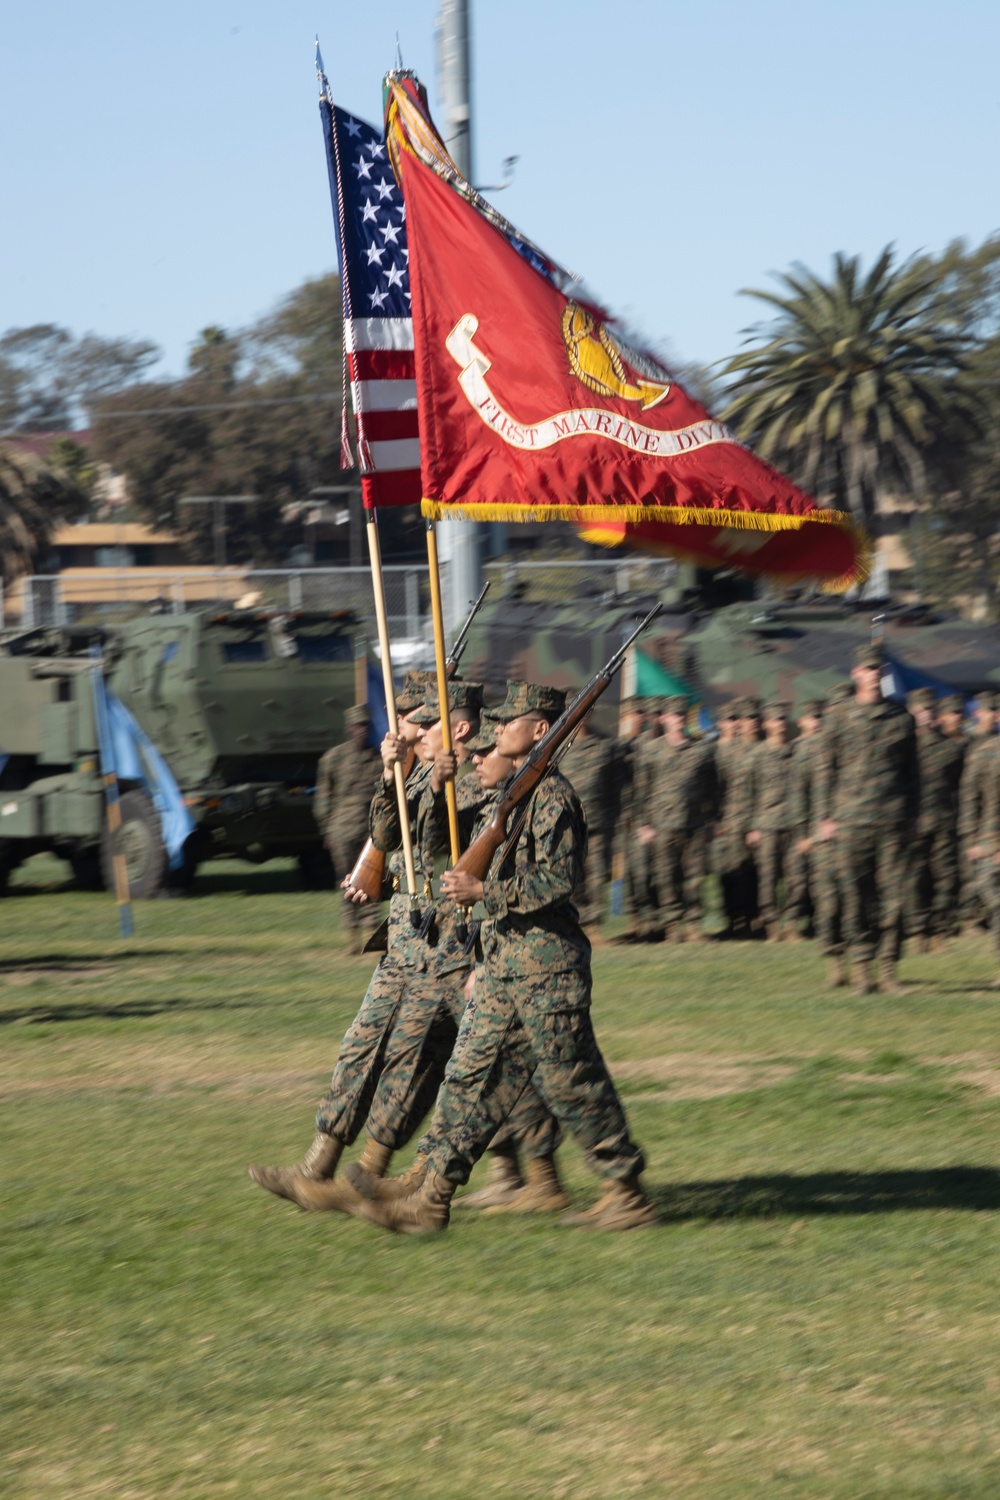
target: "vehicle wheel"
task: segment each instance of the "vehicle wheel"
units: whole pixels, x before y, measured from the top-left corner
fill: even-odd
[[[166,878],[167,864],[166,852],[162,839],[158,814],[152,802],[145,793],[133,790],[123,793],[120,799],[121,825],[116,836],[116,843],[125,856],[130,898],[135,899],[151,898],[160,890]],[[111,891],[115,890],[112,840],[105,827],[101,850],[101,865],[105,886]]]
[[[335,883],[335,874],[331,858],[323,844],[319,843],[301,851],[298,856],[300,876],[304,887],[309,890],[331,889]]]
[[[76,885],[82,890],[97,891],[104,889],[104,883],[101,859],[101,846],[97,844],[78,846],[68,854],[68,858]]]

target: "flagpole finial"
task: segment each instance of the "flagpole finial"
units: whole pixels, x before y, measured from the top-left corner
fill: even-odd
[[[403,63],[399,33],[397,30],[396,37],[396,51],[395,67],[398,72],[403,69]]]
[[[329,84],[325,72],[319,41],[318,33],[315,38],[315,62],[317,79],[319,86],[320,97],[329,98]]]

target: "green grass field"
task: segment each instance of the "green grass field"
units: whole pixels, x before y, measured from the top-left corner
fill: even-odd
[[[248,1181],[248,1161],[293,1161],[311,1138],[313,1110],[373,964],[341,953],[336,897],[298,892],[291,869],[213,866],[191,899],[136,906],[136,938],[121,943],[111,899],[59,889],[63,866],[39,859],[25,866],[0,912],[0,1128],[3,1207],[0,1223],[0,1494],[22,1497],[366,1497],[600,1500],[622,1496],[996,1497],[1000,1492],[1000,996],[988,988],[997,966],[987,938],[963,940],[949,954],[903,960],[906,995],[890,1000],[824,992],[822,963],[811,944],[598,950],[595,959],[595,1026],[649,1159],[648,1184],[665,1217],[661,1229],[626,1236],[591,1235],[555,1224],[455,1215],[448,1234],[428,1241],[389,1236],[341,1216],[303,1214]],[[574,1197],[586,1204],[597,1192],[571,1143],[561,1153]]]

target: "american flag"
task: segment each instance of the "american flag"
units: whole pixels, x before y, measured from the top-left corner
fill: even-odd
[[[347,420],[346,387],[350,385],[357,435],[358,461],[365,507],[419,504],[421,497],[420,457],[405,209],[381,131],[334,105],[322,74],[324,93],[320,103],[331,183],[343,298],[345,376],[342,421],[342,466],[352,466]]]

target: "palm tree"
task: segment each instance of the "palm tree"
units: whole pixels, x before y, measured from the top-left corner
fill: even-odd
[[[828,284],[802,266],[780,277],[785,292],[746,291],[777,310],[775,322],[746,330],[754,344],[730,360],[723,373],[733,378],[726,417],[763,457],[790,471],[802,486],[870,524],[882,493],[901,486],[919,498],[925,492],[927,452],[959,419],[972,420],[972,405],[959,380],[971,340],[940,311],[936,297],[941,272],[928,258],[912,258],[894,269],[892,246],[887,247],[865,276],[859,258],[837,254]]]
[[[30,572],[47,546],[51,529],[68,514],[81,509],[86,502],[85,493],[69,475],[45,464],[24,450],[9,444],[0,444],[0,578],[6,583],[26,572]]]

